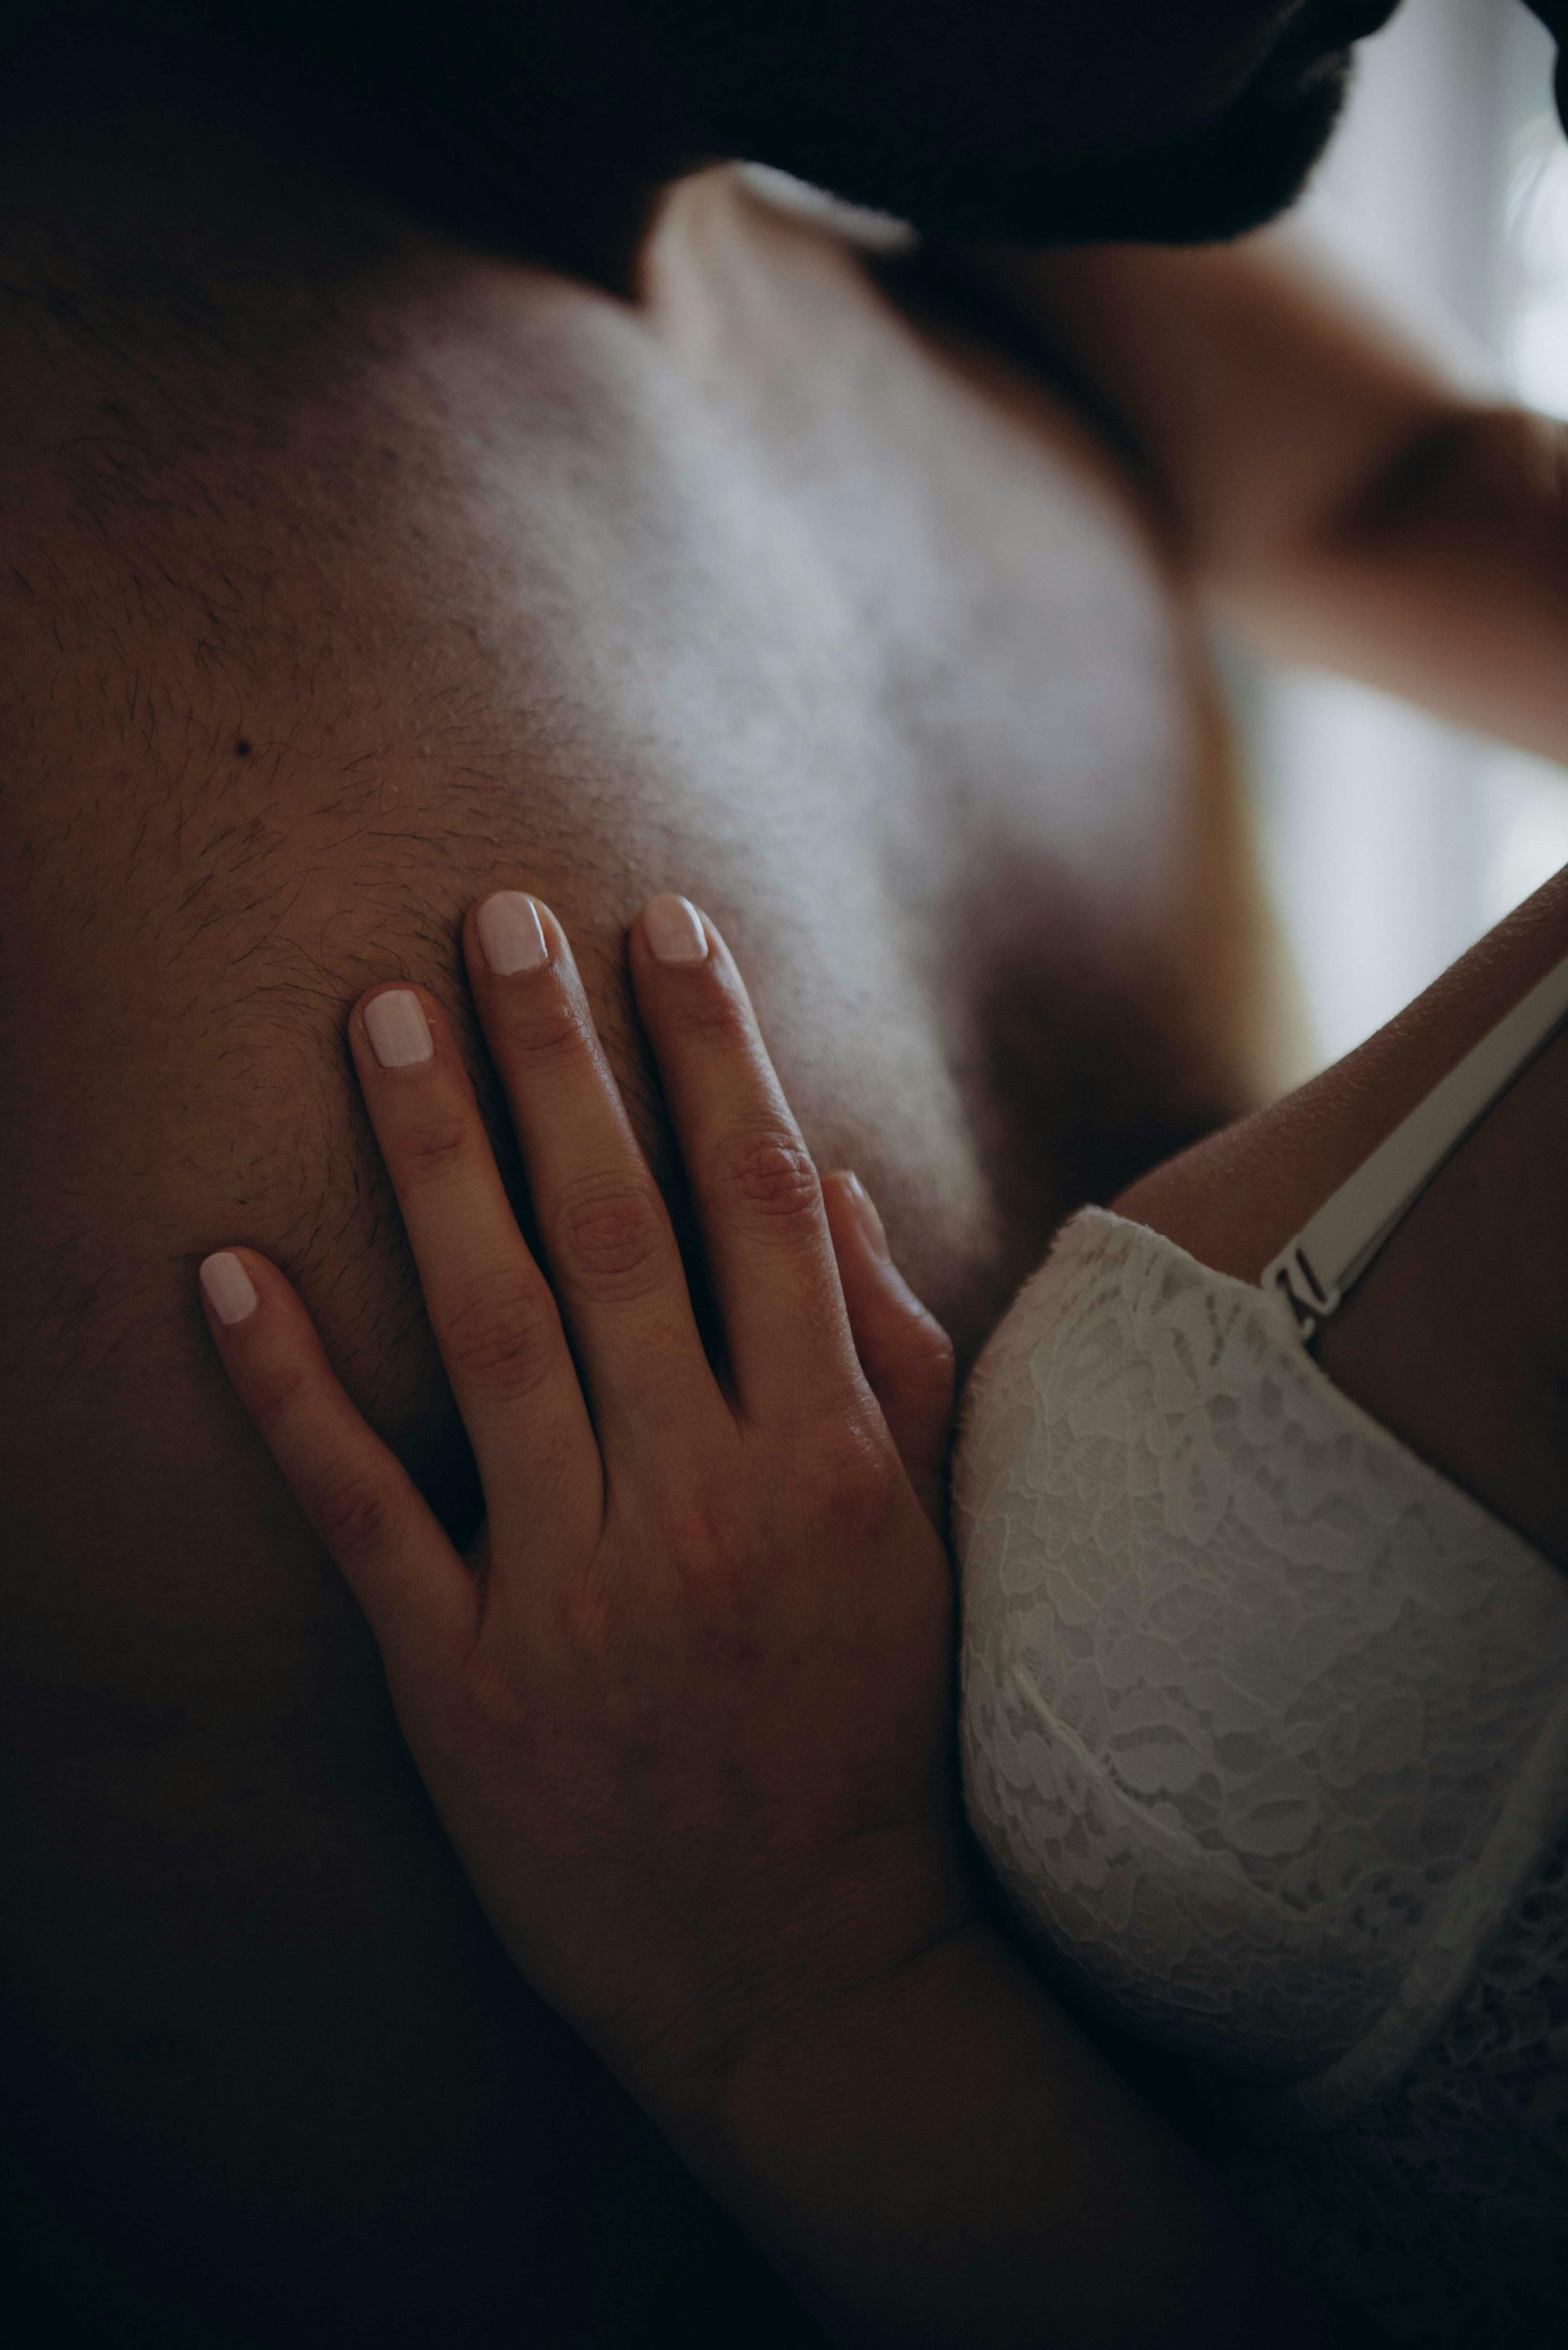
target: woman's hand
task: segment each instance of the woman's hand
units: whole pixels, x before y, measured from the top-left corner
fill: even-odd
[[[951,1580],[930,1515],[951,1407],[950,1351],[891,1267],[863,1196],[841,1177],[820,1188],[722,940],[680,899],[655,900],[633,930],[630,970],[696,1202],[725,1350],[722,1379],[707,1360],[671,1229],[605,1066],[564,937],[546,910],[511,892],[481,907],[465,937],[475,997],[519,1137],[549,1278],[532,1259],[511,1213],[452,1036],[430,1001],[402,987],[372,993],[352,1016],[354,1056],[484,1483],[490,1523],[465,1563],[335,1381],[298,1301],[275,1269],[248,1251],[223,1252],[202,1268],[212,1327],[239,1392],[371,1620],[407,1738],[487,1911],[522,1970],[613,2064],[692,2164],[847,2338],[909,2350],[1303,2339],[1276,2273],[1200,2172],[1107,2070],[975,1905],[954,1820]]]
[[[519,1139],[545,1263],[535,1263],[512,1215],[453,1037],[431,999],[402,986],[371,992],[351,1016],[353,1056],[417,1261],[430,1318],[480,1464],[489,1523],[466,1563],[335,1379],[299,1301],[274,1266],[243,1248],[207,1260],[202,1276],[211,1326],[235,1388],[374,1627],[403,1731],[488,1913],[523,1972],[639,2087],[716,2068],[777,2023],[914,1962],[967,1920],[972,1899],[956,1835],[951,1730],[952,1602],[949,1565],[932,1521],[951,1409],[951,1350],[890,1265],[874,1211],[852,1177],[820,1183],[766,1055],[742,983],[718,932],[680,899],[656,899],[632,931],[630,972],[694,1197],[722,1333],[722,1377],[706,1357],[673,1232],[604,1060],[565,936],[546,909],[510,892],[482,904],[464,931],[472,990]]]

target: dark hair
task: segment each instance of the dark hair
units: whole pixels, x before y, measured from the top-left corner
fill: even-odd
[[[220,12],[195,0],[0,0],[0,102],[10,113],[122,99],[139,83],[151,94],[192,86],[277,143],[295,139],[336,173],[377,188],[462,237],[537,248],[541,206],[552,208],[566,252],[576,231],[592,250],[597,211],[624,212],[628,194],[723,155],[762,161],[938,232],[1044,240],[1212,237],[1255,224],[1293,197],[1335,116],[1345,75],[1332,45],[1346,0],[233,0]],[[1293,70],[1247,78],[1274,44]],[[1241,83],[1217,107],[1210,93],[1237,58]]]

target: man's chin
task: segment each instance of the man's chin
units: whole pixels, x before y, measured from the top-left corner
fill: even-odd
[[[845,198],[909,221],[928,235],[1044,245],[1116,242],[1199,244],[1231,239],[1266,224],[1295,203],[1328,142],[1349,88],[1351,59],[1348,51],[1325,61],[1308,80],[1276,97],[1259,89],[1210,129],[1167,147],[1073,163],[1042,164],[1036,157],[900,160],[885,150],[850,171],[822,169],[801,172]]]

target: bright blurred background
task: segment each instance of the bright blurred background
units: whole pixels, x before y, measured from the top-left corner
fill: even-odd
[[[1242,670],[1239,702],[1251,743],[1270,872],[1304,990],[1315,1061],[1333,1059],[1359,1041],[1568,858],[1568,771],[1478,740],[1370,691],[1310,672]],[[1568,147],[1551,105],[1552,44],[1515,0],[1409,0],[1388,31],[1363,47],[1359,82],[1339,134],[1298,218],[1398,308],[1425,317],[1529,403],[1568,417]]]

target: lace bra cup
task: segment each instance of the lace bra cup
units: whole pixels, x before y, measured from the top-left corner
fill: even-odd
[[[1330,2121],[1382,2092],[1441,2025],[1568,1812],[1568,1578],[1352,1404],[1312,1360],[1283,1296],[1219,1275],[1149,1230],[1094,1209],[1072,1220],[994,1336],[969,1385],[956,1463],[955,1513],[964,1604],[962,1737],[972,1826],[1025,1926],[1121,2021],[1275,2093],[1262,2102]]]

